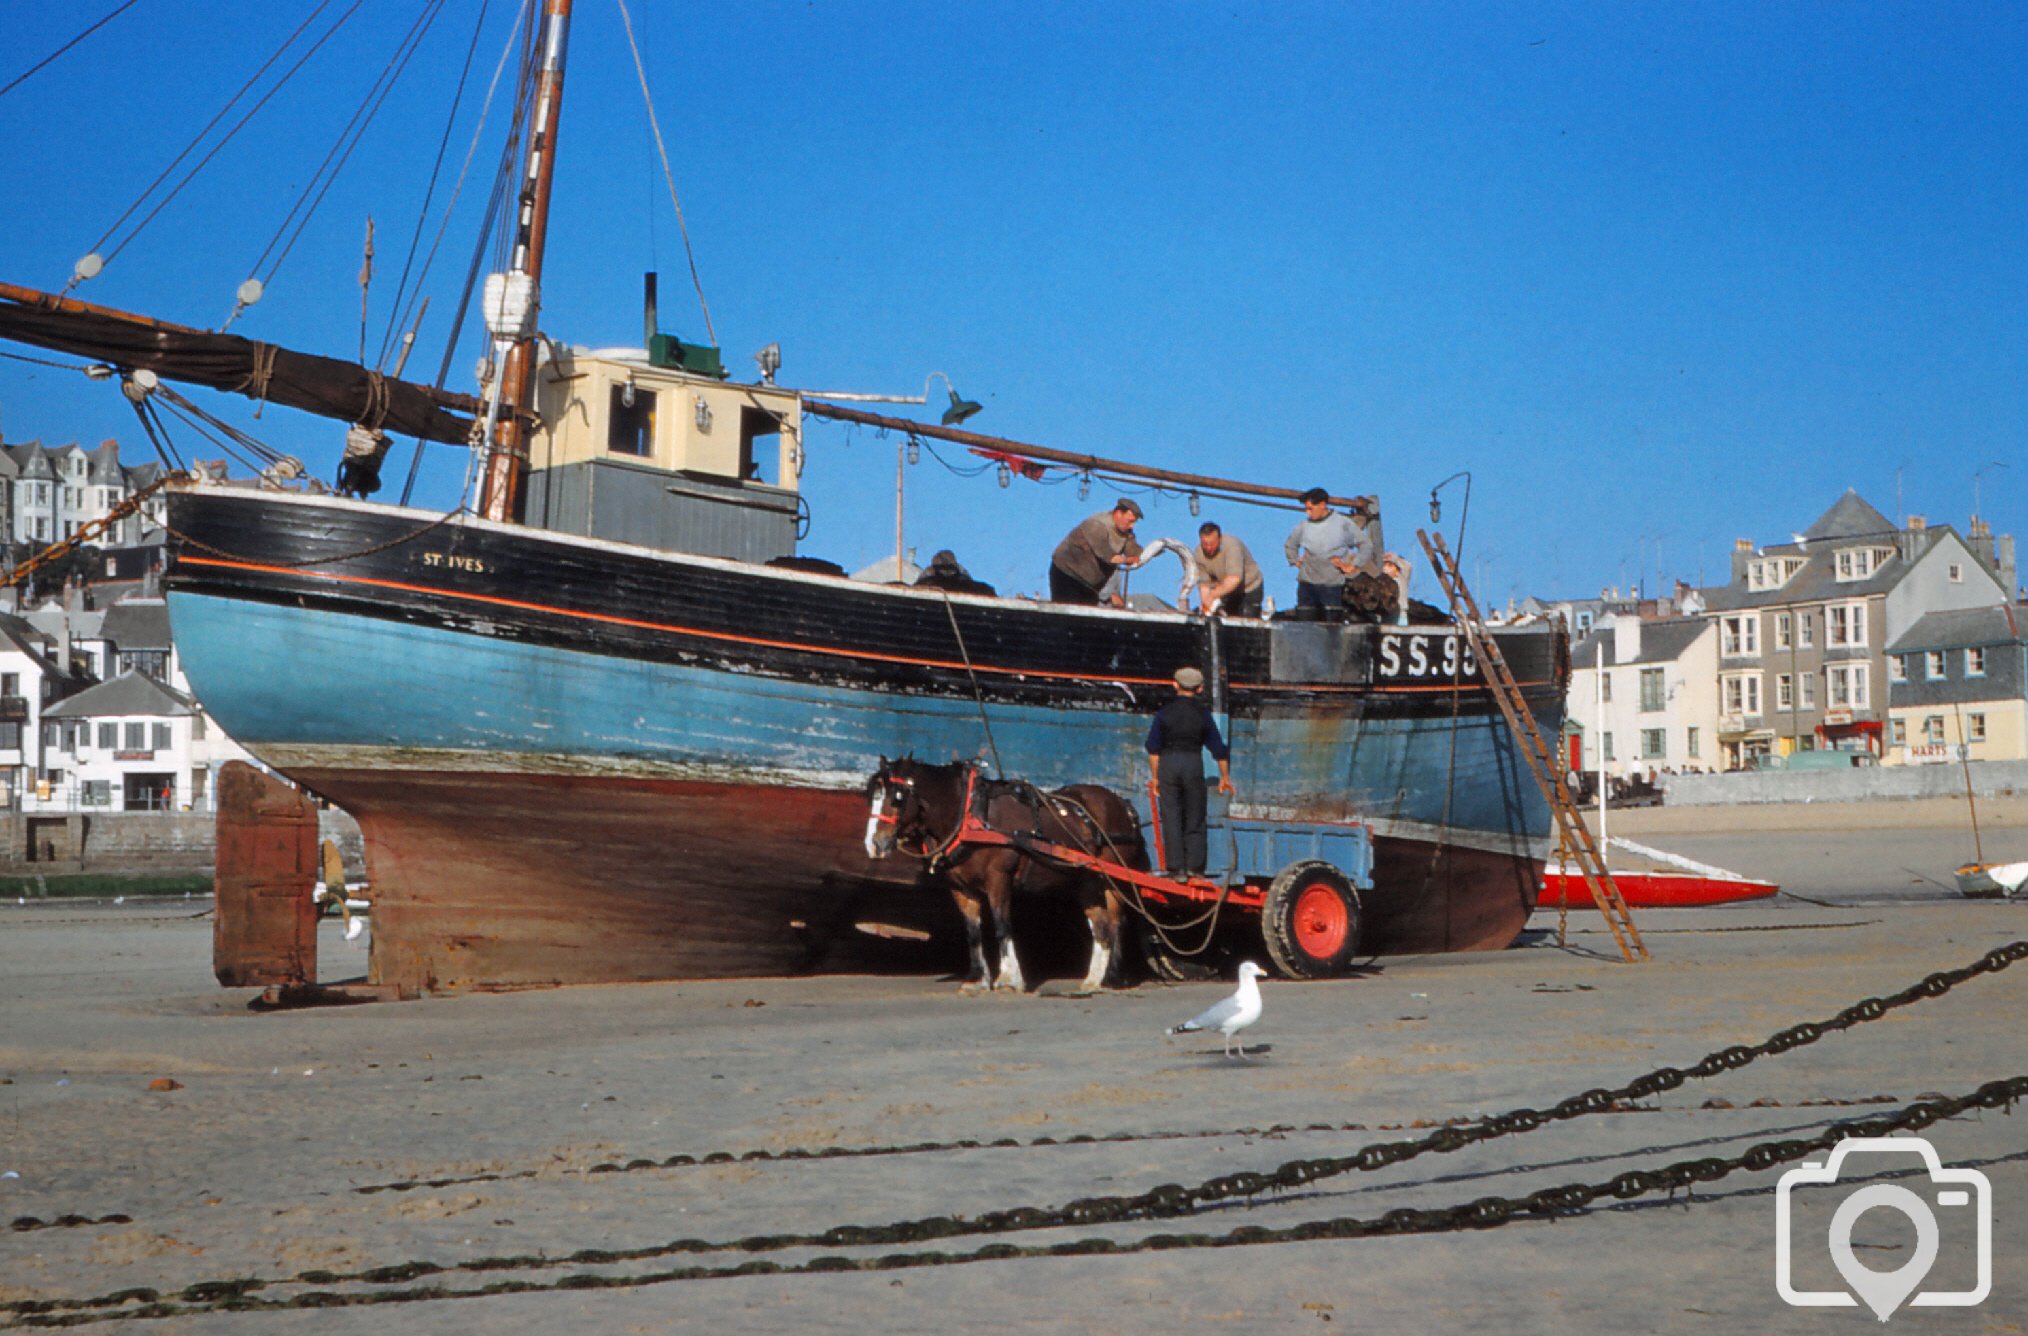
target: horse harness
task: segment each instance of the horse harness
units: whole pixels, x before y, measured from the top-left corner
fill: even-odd
[[[949,834],[932,842],[925,830],[921,849],[910,849],[905,845],[904,814],[899,808],[890,819],[895,825],[896,848],[924,860],[927,871],[938,872],[976,846],[1008,847],[1067,867],[1076,865],[1052,855],[1040,821],[1044,804],[1061,820],[1080,822],[1087,854],[1100,843],[1110,844],[1111,838],[1080,803],[1041,791],[1026,781],[983,779],[976,764],[964,765],[965,790],[960,806],[960,818]],[[1015,796],[1030,817],[1029,830],[1005,830],[991,821],[990,803],[1002,796]],[[888,777],[887,784],[907,790],[920,811],[921,800],[913,778]],[[1026,877],[1028,868],[1025,861],[1016,872],[1017,881]]]

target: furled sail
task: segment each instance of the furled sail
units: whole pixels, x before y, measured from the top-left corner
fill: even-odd
[[[10,284],[0,284],[0,337],[109,364],[127,370],[149,370],[164,378],[214,388],[395,434],[460,445],[468,443],[474,419],[484,408],[476,398],[395,379],[352,362],[297,352],[245,338],[176,325]]]

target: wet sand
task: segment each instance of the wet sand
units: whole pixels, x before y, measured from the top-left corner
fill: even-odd
[[[1693,828],[1667,839],[1615,822],[1618,831],[1789,884],[1804,895],[1730,909],[1640,913],[1652,963],[1623,965],[1595,913],[1572,913],[1565,947],[1546,913],[1517,949],[1481,956],[1389,958],[1352,980],[1265,984],[1264,1055],[1228,1062],[1214,1040],[1162,1036],[1230,985],[1147,986],[1105,997],[961,997],[949,979],[858,975],[584,988],[264,1014],[212,983],[202,902],[0,906],[0,1175],[0,1219],[44,1226],[0,1231],[0,1302],[79,1301],[140,1289],[203,1311],[139,1321],[131,1330],[171,1332],[935,1331],[1516,1330],[1877,1330],[1870,1312],[1787,1307],[1773,1284],[1777,1168],[1739,1172],[1696,1189],[1466,1232],[711,1279],[655,1279],[679,1268],[1064,1244],[1267,1228],[1519,1194],[1815,1134],[1831,1123],[2028,1072],[2028,961],[1792,1052],[1604,1114],[1173,1218],[899,1244],[667,1252],[672,1240],[729,1241],[1134,1193],[1427,1134],[1430,1124],[1556,1101],[1832,1013],[2028,936],[2028,904],[1965,902],[1939,888],[1969,835],[1957,828],[1832,818],[1802,830]],[[2017,1331],[2028,1318],[2028,1140],[2018,1119],[1985,1111],[1929,1129],[1945,1163],[1981,1167],[1994,1199],[1993,1292],[1978,1308],[1902,1308],[1894,1330]],[[248,1280],[257,1303],[379,1295],[392,1303],[225,1313],[189,1285]],[[1799,1228],[1798,1281],[1837,1286],[1823,1245],[1828,1191]],[[1856,1255],[1885,1270],[1909,1255],[1888,1211],[1867,1213]],[[1969,1248],[1948,1212],[1932,1287],[1961,1282]],[[327,978],[365,961],[327,924]],[[819,1160],[779,1156],[881,1147],[918,1148]],[[59,1312],[107,1319],[147,1298]],[[524,1292],[453,1298],[504,1281]]]

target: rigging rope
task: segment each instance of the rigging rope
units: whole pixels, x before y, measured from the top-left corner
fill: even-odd
[[[445,0],[432,0],[404,35],[395,52],[373,81],[360,105],[279,226],[276,233],[253,267],[256,275],[272,253],[274,259],[261,283],[270,285],[391,92],[443,7]],[[230,325],[245,306],[239,303],[220,329]],[[281,236],[295,222],[285,244]]]
[[[711,343],[716,345],[718,341],[698,273],[693,250],[673,179],[673,175],[648,84],[639,48],[636,42],[626,0],[616,0],[625,29],[657,149],[659,154],[684,245],[691,275]]]
[[[0,98],[8,93],[57,59],[132,6],[137,0],[125,0],[116,8],[4,86],[0,86]]]
[[[376,368],[384,368],[398,331],[409,325],[411,313],[436,253],[434,243],[420,271],[414,273],[417,290],[403,306],[423,232],[440,177],[445,155],[469,81],[472,64],[492,0],[482,0],[446,121],[400,278],[391,303],[387,329],[375,364]],[[468,152],[457,186],[445,207],[444,222],[446,226],[456,204],[472,155]],[[436,238],[441,241],[441,226]],[[480,127],[485,125],[482,113]]]
[[[434,385],[440,390],[448,377],[474,293],[477,289],[488,235],[494,230],[513,175],[512,166],[519,140],[519,129],[529,87],[525,65],[510,129],[497,166],[492,189],[477,234],[456,309],[445,339],[444,351]],[[453,198],[447,209],[431,251],[432,260],[441,243],[454,205],[477,151],[502,75],[533,14],[534,0],[522,0],[496,66]],[[407,506],[413,494],[423,453],[423,441],[417,439],[400,502]]]
[[[314,43],[167,194],[103,257],[106,263],[117,257],[248,123],[348,20],[364,1],[357,0]],[[94,253],[100,251],[161,184],[271,68],[329,4],[331,0],[321,0],[316,9],[281,44],[206,125],[91,248]],[[66,293],[83,279],[75,273],[64,289]]]

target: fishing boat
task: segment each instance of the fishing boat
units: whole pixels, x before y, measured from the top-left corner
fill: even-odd
[[[1295,490],[1173,473],[871,412],[774,382],[731,380],[712,349],[653,332],[643,348],[573,348],[538,335],[535,323],[570,5],[548,0],[531,73],[525,175],[509,270],[488,281],[484,307],[497,355],[478,395],[449,394],[350,364],[16,288],[0,288],[0,334],[110,366],[132,396],[174,379],[253,395],[385,432],[472,446],[480,485],[474,507],[439,513],[325,493],[180,481],[166,492],[168,614],[186,673],[213,718],[267,765],[357,817],[373,890],[372,981],[407,988],[491,987],[777,973],[806,967],[830,941],[872,918],[956,933],[947,900],[865,855],[866,782],[884,757],[969,758],[1045,786],[1094,781],[1140,797],[1145,725],[1179,665],[1198,665],[1228,729],[1239,817],[1367,824],[1374,833],[1374,886],[1362,905],[1365,948],[1377,953],[1499,949],[1520,933],[1540,891],[1550,814],[1457,626],[1210,618],[1176,611],[1082,607],[851,579],[797,554],[805,432],[812,419],[855,422],[909,439],[949,440],[1033,467],[1193,487],[1296,507]],[[1558,630],[1502,630],[1497,641],[1544,734],[1560,728],[1569,657]]]

